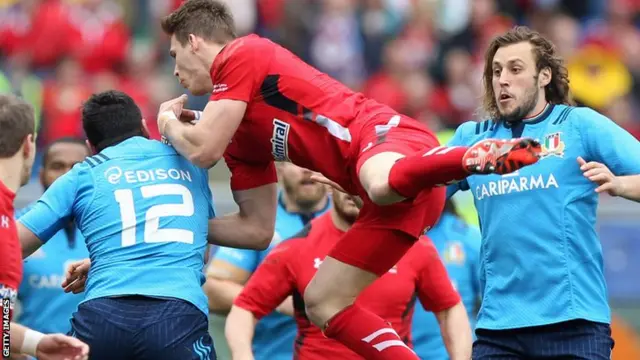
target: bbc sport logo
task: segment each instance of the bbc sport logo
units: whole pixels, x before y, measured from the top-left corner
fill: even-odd
[[[8,358],[11,356],[10,347],[10,322],[13,309],[17,296],[17,292],[13,289],[0,285],[0,307],[2,319],[2,354],[3,358]]]

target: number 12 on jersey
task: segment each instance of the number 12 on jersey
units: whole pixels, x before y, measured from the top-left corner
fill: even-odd
[[[194,240],[194,233],[190,230],[166,228],[168,229],[159,229],[159,221],[160,217],[173,217],[177,216],[188,217],[194,215],[194,204],[192,195],[188,188],[179,184],[159,184],[155,185],[142,186],[140,190],[143,198],[151,198],[169,195],[177,195],[182,197],[182,203],[159,204],[149,207],[145,214],[144,231],[144,235],[143,242],[148,243],[177,242],[193,244]],[[121,238],[123,247],[131,246],[136,244],[136,231],[137,223],[136,219],[137,215],[134,202],[133,194],[133,190],[129,189],[120,189],[114,191],[115,199],[118,203],[120,207],[120,213],[122,224],[122,233]]]

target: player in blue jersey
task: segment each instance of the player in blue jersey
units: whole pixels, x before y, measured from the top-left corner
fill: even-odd
[[[268,249],[260,251],[221,247],[215,255],[208,271],[208,279],[205,287],[208,291],[211,311],[228,314],[234,300],[241,291],[251,275],[271,250],[283,240],[295,235],[312,219],[328,210],[331,204],[328,198],[326,187],[311,180],[311,172],[290,163],[278,163],[277,166],[283,188],[278,197],[274,239]],[[278,310],[262,318],[256,326],[252,349],[256,360],[289,360],[293,358],[294,342],[297,332],[297,327],[293,317],[293,306],[289,298]]]
[[[480,278],[483,297],[478,317],[473,359],[609,359],[613,345],[610,326],[610,312],[604,275],[602,249],[595,228],[598,193],[605,192],[640,202],[640,143],[611,120],[591,109],[571,106],[567,71],[551,43],[539,34],[524,27],[518,27],[493,40],[487,52],[484,73],[485,98],[484,106],[491,119],[485,121],[465,123],[458,128],[451,145],[470,145],[487,138],[507,139],[524,136],[538,139],[543,144],[540,162],[508,175],[470,176],[465,180],[449,187],[449,195],[459,190],[470,190],[473,194],[481,225],[483,241],[480,254]]]
[[[172,147],[150,139],[138,107],[128,95],[115,91],[109,91],[92,96],[83,106],[82,119],[89,146],[94,154],[54,182],[37,203],[19,221],[19,231],[24,254],[31,253],[48,241],[73,219],[85,238],[91,259],[91,266],[86,286],[86,296],[71,320],[71,334],[89,344],[92,352],[91,359],[152,359],[156,360],[215,359],[212,341],[208,333],[207,300],[201,288],[204,282],[203,261],[207,240],[208,222],[214,215],[206,170],[198,168],[176,153]]]
[[[478,274],[479,266],[479,256],[481,237],[480,233],[477,229],[466,224],[458,214],[453,201],[447,200],[444,211],[438,222],[428,233],[441,258],[454,287],[458,291],[466,310],[473,330],[480,294]],[[434,314],[425,310],[421,304],[417,301],[413,317],[412,333],[414,350],[421,359],[438,360],[450,359],[440,333],[440,327]]]
[[[44,333],[68,332],[70,328],[69,320],[80,302],[84,299],[84,295],[66,295],[61,286],[67,265],[71,262],[87,258],[89,255],[81,233],[71,221],[66,225],[33,254],[24,260],[24,276],[18,292],[18,297],[21,307],[21,311],[18,318],[19,322],[24,325]],[[43,152],[43,165],[40,175],[40,181],[44,189],[48,189],[55,180],[69,171],[77,163],[84,161],[90,151],[82,139],[62,138],[51,143]],[[16,215],[18,219],[36,204],[32,203],[25,208],[20,210]]]

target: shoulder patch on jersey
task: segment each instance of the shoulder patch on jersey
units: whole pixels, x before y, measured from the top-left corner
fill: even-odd
[[[552,124],[554,125],[558,125],[565,121],[569,115],[575,108],[576,107],[568,106],[560,113],[560,114],[556,120],[554,120]]]
[[[563,132],[555,132],[544,136],[541,147],[541,159],[549,156],[553,156],[564,157],[564,151],[566,146],[561,137]]]
[[[444,263],[451,264],[461,265],[465,260],[466,255],[465,253],[463,244],[459,241],[450,241],[446,243],[446,244],[443,256]]]

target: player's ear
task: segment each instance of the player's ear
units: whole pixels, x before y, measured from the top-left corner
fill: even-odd
[[[147,124],[146,119],[142,119],[142,125],[141,130],[145,138],[149,139],[151,138],[149,130]]]
[[[545,87],[551,82],[552,78],[552,72],[550,68],[549,67],[545,67],[540,71],[539,78],[539,86],[541,87]]]
[[[198,50],[199,46],[199,43],[197,37],[193,34],[189,34],[188,40],[192,51],[194,52]]]
[[[35,138],[34,134],[28,134],[24,139],[22,148],[23,150],[23,154],[25,159],[29,158],[31,156],[35,156],[36,147],[35,146]]]
[[[94,155],[98,153],[96,150],[96,148],[88,141],[90,140],[85,140],[87,146],[90,150],[90,155]]]

